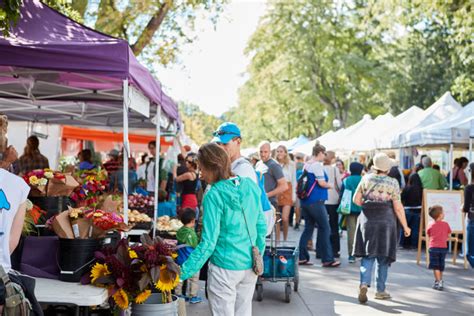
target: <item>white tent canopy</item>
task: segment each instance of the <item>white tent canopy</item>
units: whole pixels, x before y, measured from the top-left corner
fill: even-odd
[[[444,120],[410,132],[405,136],[410,147],[411,146],[422,146],[437,145],[458,144],[467,145],[469,141],[471,129],[474,122],[474,101],[473,101],[457,112]]]
[[[392,120],[391,124],[387,125],[385,129],[380,133],[376,135],[375,144],[376,142],[376,148],[381,149],[387,149],[392,148],[392,139],[400,133],[409,130],[413,129],[424,117],[424,110],[416,106],[412,106],[404,112],[403,112],[398,115]]]
[[[376,137],[381,132],[394,121],[393,114],[387,113],[379,116],[374,120],[368,120],[361,126],[352,132],[351,132],[343,139],[339,140],[339,144],[337,148],[338,151],[370,151],[376,149]]]
[[[418,123],[413,126],[419,127],[413,131],[408,131],[400,133],[392,140],[392,148],[408,147],[416,145],[411,142],[409,135],[426,127],[430,125],[444,120],[462,109],[462,107],[459,103],[455,101],[450,92],[446,92],[443,96],[427,109],[424,112]]]

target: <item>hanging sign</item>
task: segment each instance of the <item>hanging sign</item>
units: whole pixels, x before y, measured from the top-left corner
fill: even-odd
[[[130,85],[128,89],[129,93],[128,94],[128,102],[129,108],[130,108],[148,118],[150,115],[150,103],[149,99],[142,94],[139,90],[134,87]]]

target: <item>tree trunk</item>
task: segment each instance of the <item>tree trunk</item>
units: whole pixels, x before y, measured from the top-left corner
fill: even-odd
[[[158,11],[152,16],[145,28],[140,35],[135,43],[131,47],[135,55],[139,55],[148,44],[150,43],[153,36],[161,25],[166,15],[171,7],[171,1],[165,1],[160,7]]]
[[[76,1],[71,1],[71,7],[80,14],[83,19],[84,19],[88,4],[89,1],[87,0],[74,0]]]

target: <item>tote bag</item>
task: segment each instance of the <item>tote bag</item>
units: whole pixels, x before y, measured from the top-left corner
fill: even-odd
[[[338,213],[342,214],[343,215],[347,215],[351,213],[352,195],[352,191],[347,189],[345,189],[342,196],[340,204],[338,208]]]

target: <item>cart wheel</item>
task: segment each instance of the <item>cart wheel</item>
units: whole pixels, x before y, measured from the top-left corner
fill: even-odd
[[[291,288],[291,284],[289,283],[287,283],[285,287],[285,301],[286,303],[290,303],[291,297],[291,293],[292,289]]]
[[[261,302],[263,299],[263,285],[261,284],[257,284],[256,287],[257,297],[257,301]]]

